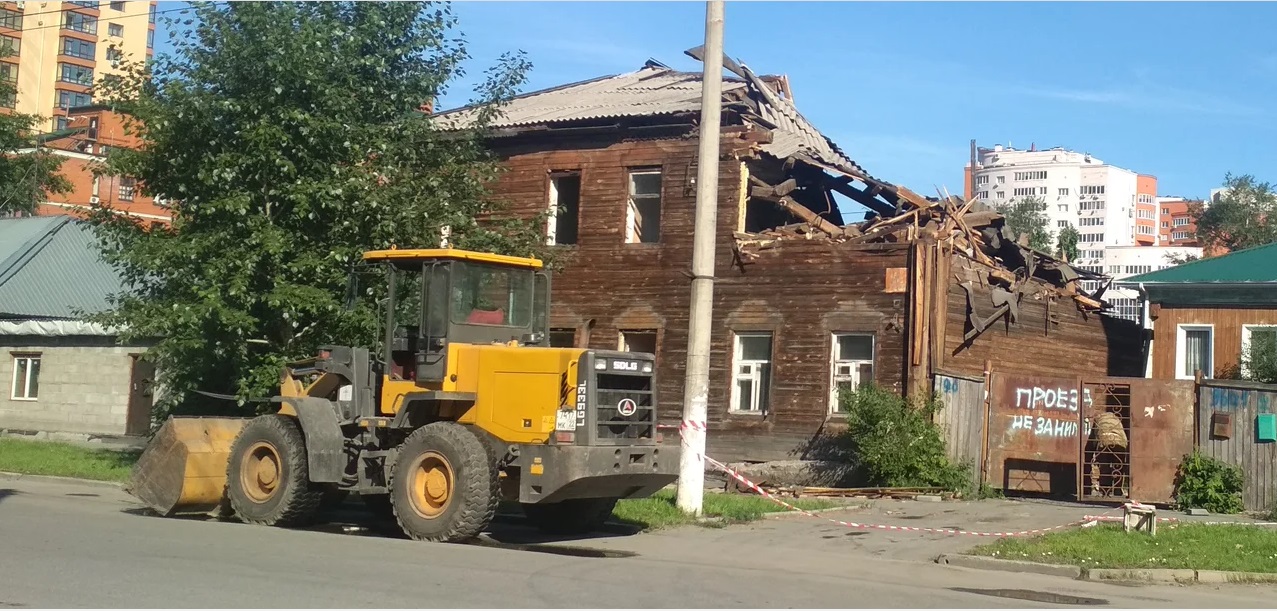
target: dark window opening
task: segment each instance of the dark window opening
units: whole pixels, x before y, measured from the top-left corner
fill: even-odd
[[[578,240],[581,178],[577,173],[559,175],[552,177],[550,191],[552,216],[550,222],[548,244],[576,244]]]

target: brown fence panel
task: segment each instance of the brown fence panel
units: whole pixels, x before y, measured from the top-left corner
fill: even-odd
[[[1174,480],[1181,461],[1194,449],[1195,383],[1189,380],[1130,379],[1131,413],[1130,425],[1131,439],[1131,499],[1148,503],[1172,503],[1174,499]]]
[[[993,372],[990,378],[988,432],[988,451],[985,481],[1001,489],[1046,493],[1056,496],[1076,497],[1082,420],[1083,393],[1081,379],[1018,375]]]
[[[1243,500],[1246,509],[1256,511],[1269,510],[1277,506],[1277,443],[1259,440],[1257,421],[1260,415],[1277,413],[1277,386],[1233,381],[1205,380],[1199,388],[1197,423],[1198,444],[1202,452],[1221,461],[1241,467],[1244,478]]]
[[[984,382],[980,380],[937,373],[934,377],[934,391],[939,397],[943,405],[936,419],[944,430],[947,451],[950,459],[960,464],[967,464],[973,469],[973,477],[978,476],[984,439],[983,424],[985,413]]]

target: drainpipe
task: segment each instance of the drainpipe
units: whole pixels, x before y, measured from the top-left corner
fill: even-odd
[[[1145,370],[1144,374],[1145,378],[1152,378],[1152,363],[1153,345],[1154,339],[1151,334],[1152,330],[1152,325],[1149,313],[1149,305],[1147,293],[1143,281],[1138,284],[1138,290],[1141,300],[1141,325],[1143,329],[1150,333],[1149,338],[1145,344]]]

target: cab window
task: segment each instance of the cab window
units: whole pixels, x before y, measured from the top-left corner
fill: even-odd
[[[453,295],[451,317],[453,324],[466,324],[517,327],[526,327],[530,324],[532,304],[532,274],[530,270],[516,269],[469,262],[458,262],[454,264],[452,281]]]

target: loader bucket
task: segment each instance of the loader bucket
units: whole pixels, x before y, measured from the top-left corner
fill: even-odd
[[[127,491],[159,514],[166,516],[182,513],[209,513],[222,506],[226,485],[226,476],[231,446],[247,420],[239,418],[172,417],[165,422],[142,453],[132,472]]]

